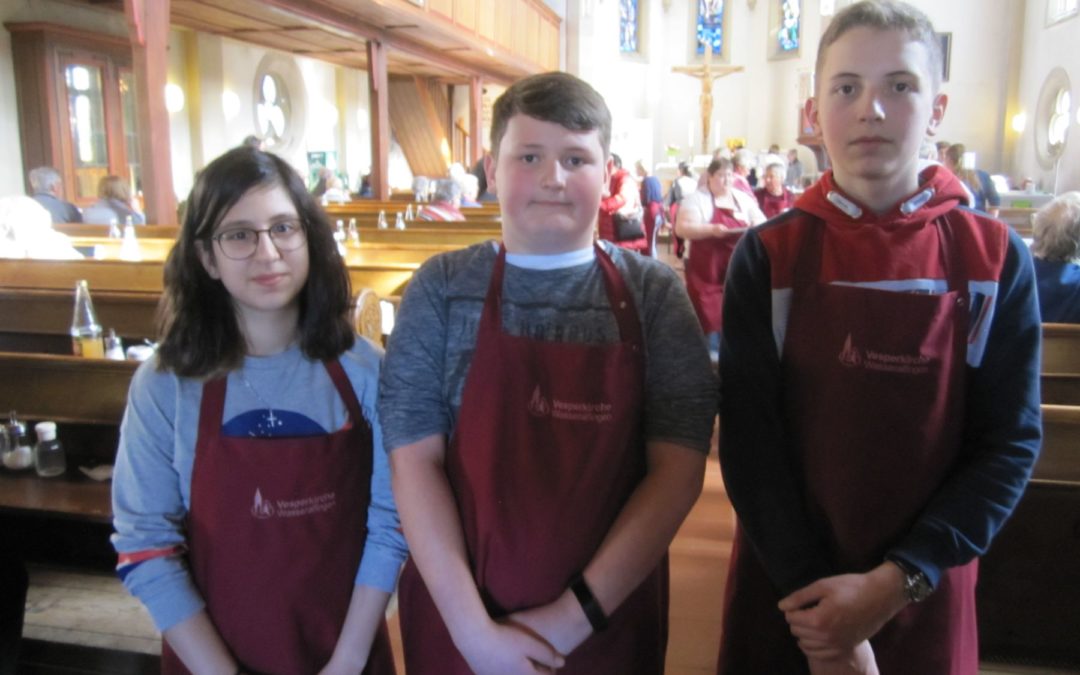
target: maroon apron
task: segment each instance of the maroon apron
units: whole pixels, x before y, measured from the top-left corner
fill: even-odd
[[[806,487],[806,509],[815,528],[826,541],[838,570],[864,573],[882,562],[889,548],[904,537],[961,457],[969,302],[965,272],[947,221],[938,225],[942,264],[947,267],[948,292],[939,295],[908,293],[818,283],[824,223],[811,225],[798,260],[782,361],[784,413]],[[881,674],[975,675],[979,670],[974,595],[978,561],[945,571],[935,592],[924,602],[907,606],[871,639]],[[776,605],[780,599],[741,528],[737,528],[724,603],[724,625],[718,673],[807,673],[807,664]]]
[[[595,254],[620,331],[619,343],[594,345],[548,342],[503,333],[500,304],[506,250],[498,254],[479,324],[476,347],[466,379],[458,422],[446,455],[446,474],[456,497],[473,575],[489,614],[496,617],[554,602],[567,588],[573,575],[586,567],[647,469],[642,433],[644,370],[642,332],[633,298],[608,255],[598,245]],[[667,638],[667,557],[611,615],[608,630],[591,635],[567,659],[559,674],[621,673],[662,675]],[[406,564],[399,586],[399,605],[407,671],[412,675],[465,675],[471,672],[456,648],[412,560]]]
[[[189,559],[193,578],[205,601],[208,614],[228,648],[247,670],[260,673],[317,673],[331,658],[346,616],[364,546],[372,469],[372,432],[339,361],[326,361],[325,366],[348,410],[349,420],[341,430],[320,436],[273,438],[231,437],[220,435],[227,381],[223,378],[204,383],[191,488],[191,508],[188,518]],[[395,670],[385,623],[376,635],[364,674],[392,675]],[[162,671],[168,674],[189,672],[163,640]]]
[[[722,324],[722,309],[724,282],[731,257],[735,247],[743,233],[731,233],[716,237],[693,240],[690,245],[690,253],[684,268],[688,294],[705,334],[720,332]],[[714,206],[711,224],[721,224],[731,229],[744,229],[748,227],[747,222],[737,219],[732,209],[718,208]]]

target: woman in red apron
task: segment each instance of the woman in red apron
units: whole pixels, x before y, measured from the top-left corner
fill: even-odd
[[[680,236],[691,241],[685,272],[688,293],[706,335],[710,337],[711,348],[715,351],[718,347],[718,336],[722,326],[721,313],[724,283],[729,261],[735,246],[746,228],[764,222],[765,218],[753,199],[748,197],[741,191],[732,189],[733,171],[730,160],[721,158],[713,161],[708,168],[705,190],[699,190],[681,203],[675,229]]]
[[[404,549],[392,510],[385,459],[371,421],[380,352],[355,338],[347,318],[350,287],[327,221],[293,170],[273,155],[242,146],[218,158],[201,173],[192,192],[181,235],[166,264],[164,306],[166,321],[155,369],[146,363],[135,378],[121,436],[114,491],[120,575],[145,604],[163,631],[162,672],[363,673],[393,675],[394,667],[383,615]],[[383,553],[386,536],[400,542],[399,553],[376,574],[369,569]],[[369,527],[381,542],[367,559]]]

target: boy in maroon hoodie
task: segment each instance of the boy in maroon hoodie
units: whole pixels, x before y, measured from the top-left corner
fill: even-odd
[[[917,172],[919,143],[940,123],[948,100],[939,90],[942,54],[926,16],[903,3],[872,0],[850,6],[835,16],[820,43],[815,94],[805,111],[823,137],[833,168],[799,198],[794,209],[746,235],[731,260],[723,308],[721,464],[738,523],[725,600],[720,673],[893,673],[976,674],[978,661],[974,596],[978,559],[1019,500],[1040,447],[1038,371],[1040,331],[1031,260],[1021,240],[1002,223],[962,206],[963,188],[952,174],[938,166]]]

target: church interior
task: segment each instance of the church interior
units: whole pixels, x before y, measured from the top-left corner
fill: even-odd
[[[611,151],[659,179],[667,195],[683,162],[700,174],[718,150],[749,149],[759,167],[792,155],[803,167],[796,192],[813,183],[829,167],[824,145],[805,115],[804,103],[814,90],[815,54],[829,20],[852,0],[0,0],[0,143],[9,159],[0,163],[0,195],[30,195],[29,170],[50,165],[60,173],[63,199],[85,209],[96,201],[102,178],[121,175],[145,216],[140,261],[126,260],[122,242],[91,224],[56,226],[92,260],[0,260],[0,408],[29,421],[58,420],[70,467],[62,483],[0,468],[0,541],[6,565],[26,566],[29,577],[17,673],[143,673],[157,670],[162,641],[145,611],[114,576],[109,486],[74,471],[112,463],[134,362],[71,358],[69,325],[74,281],[88,278],[99,313],[128,346],[150,342],[165,256],[198,173],[213,159],[253,135],[263,148],[283,158],[313,186],[330,175],[346,197],[322,202],[333,223],[351,222],[346,260],[356,300],[356,330],[381,341],[392,330],[395,306],[414,271],[432,255],[500,236],[498,204],[483,203],[462,223],[420,223],[417,179],[455,176],[481,163],[488,148],[493,103],[516,79],[558,69],[577,75],[603,95],[613,115]],[[1076,0],[908,0],[930,17],[941,41],[948,109],[934,139],[964,144],[963,167],[990,173],[1001,197],[1000,217],[1029,238],[1032,214],[1054,197],[1080,188],[1080,9]],[[979,595],[981,670],[986,675],[1080,672],[1080,333],[1063,324],[1043,328],[1043,457],[1019,511],[982,564]],[[702,495],[671,545],[671,622],[666,673],[670,675],[715,673],[724,587],[736,520],[717,463],[716,433]],[[669,235],[659,235],[656,256],[683,272]],[[393,601],[387,617],[396,642],[397,620]]]

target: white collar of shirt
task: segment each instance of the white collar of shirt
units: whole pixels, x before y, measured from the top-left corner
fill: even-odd
[[[595,258],[595,248],[591,245],[585,248],[557,254],[519,254],[507,253],[506,258],[507,263],[517,267],[536,270],[550,270],[567,268],[592,262]],[[496,251],[499,245],[496,243]]]

